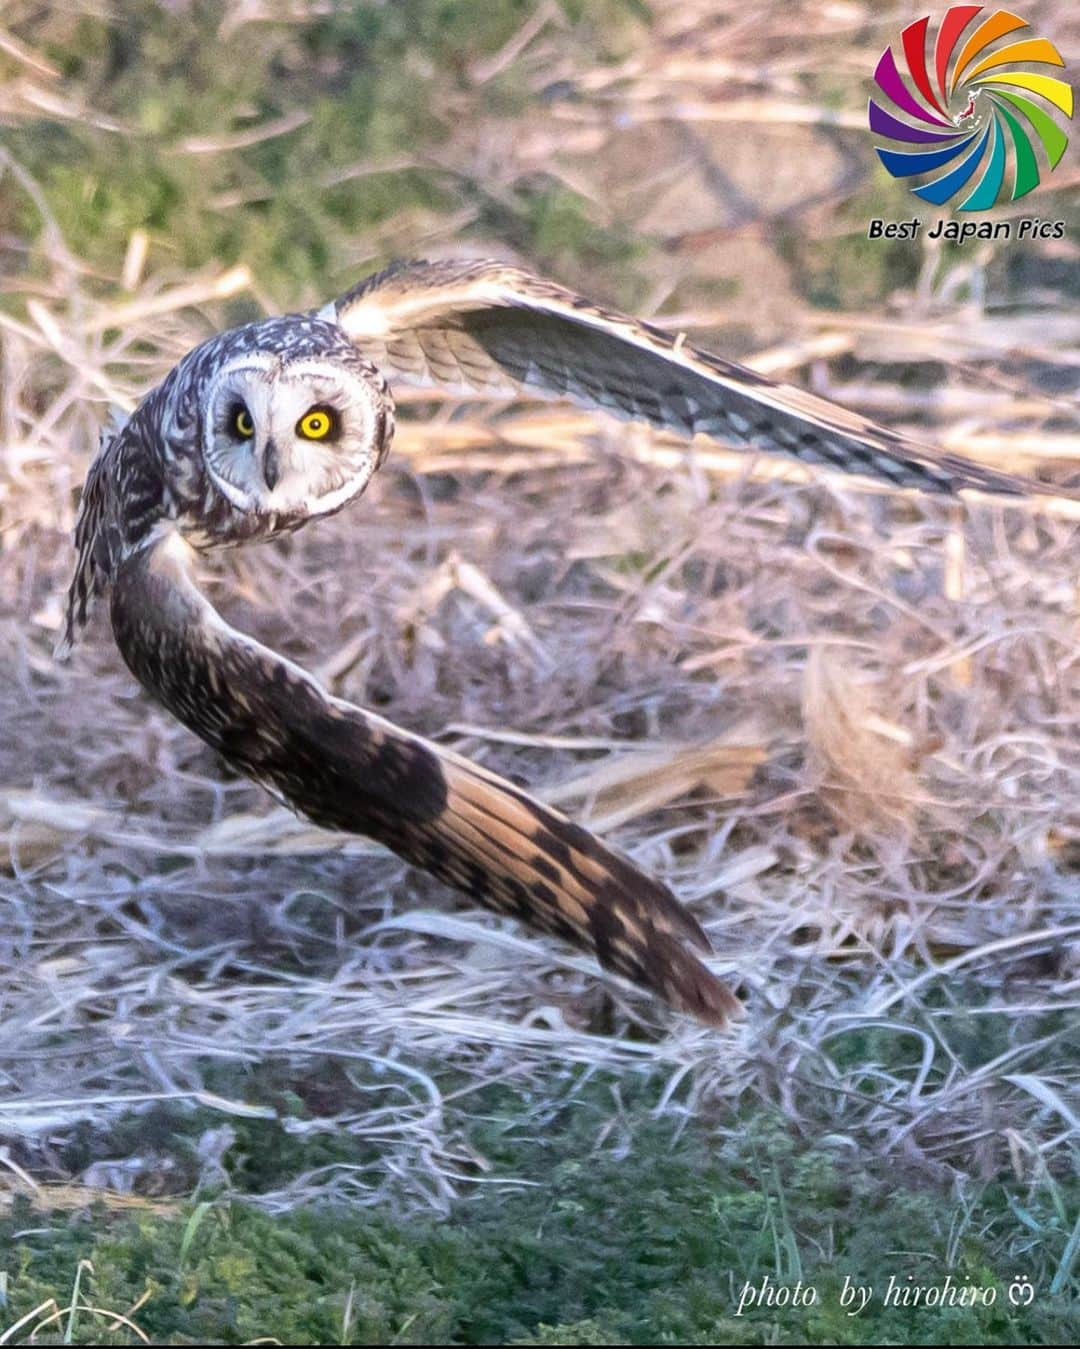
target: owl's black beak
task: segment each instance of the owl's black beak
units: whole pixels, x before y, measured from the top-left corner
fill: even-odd
[[[264,455],[264,479],[269,490],[273,491],[281,477],[279,457],[274,440],[270,439],[266,445]]]

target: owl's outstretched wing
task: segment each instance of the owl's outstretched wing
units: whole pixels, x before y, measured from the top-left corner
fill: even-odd
[[[81,494],[75,531],[76,565],[68,590],[64,628],[55,653],[58,659],[66,660],[93,606],[108,587],[115,563],[130,533],[152,518],[163,494],[160,464],[155,456],[144,452],[145,444],[139,436],[126,434],[128,418],[113,408],[108,425],[101,431],[98,449],[88,471]]]
[[[121,563],[111,586],[111,621],[119,649],[132,672],[157,700],[233,765],[300,813],[326,828],[362,833],[480,902],[595,953],[601,964],[660,995],[674,1006],[718,1026],[742,1009],[737,997],[692,953],[710,950],[704,931],[663,884],[645,875],[582,828],[491,773],[354,705],[330,696],[307,672],[227,625],[190,578],[190,547],[174,531],[166,531]]]
[[[396,264],[366,280],[320,311],[320,317],[336,320],[361,351],[391,378],[482,394],[506,394],[523,390],[565,398],[691,436],[700,432],[839,469],[883,479],[898,487],[945,493],[969,489],[1001,494],[1062,493],[1060,489],[1006,474],[913,441],[827,401],[710,354],[651,325],[596,306],[575,293],[519,269],[492,262],[415,262]]]

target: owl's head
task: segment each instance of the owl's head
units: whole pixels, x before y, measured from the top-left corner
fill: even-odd
[[[216,489],[239,511],[295,520],[333,512],[361,493],[387,451],[392,427],[392,404],[381,378],[359,356],[305,352],[297,355],[259,349],[230,358],[214,372],[203,408],[203,459]]]

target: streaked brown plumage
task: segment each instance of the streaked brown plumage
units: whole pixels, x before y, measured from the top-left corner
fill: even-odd
[[[317,312],[265,320],[218,335],[188,354],[125,423],[107,435],[87,478],[77,531],[77,557],[62,648],[70,646],[95,597],[109,590],[112,627],[123,657],[148,692],[241,771],[318,824],[365,834],[483,903],[595,952],[601,963],[707,1022],[722,1024],[740,1004],[694,953],[710,950],[704,932],[668,890],[578,826],[478,766],[329,694],[301,669],[226,625],[191,580],[190,552],[269,538],[355,501],[385,457],[393,432],[393,402],[383,374],[487,394],[542,392],[691,434],[703,432],[884,479],[895,486],[945,492],[973,489],[1013,495],[1052,490],[930,449],[795,389],[787,388],[512,267],[472,263],[409,263],[386,270]],[[306,434],[311,412],[324,434]]]
[[[372,836],[409,861],[488,906],[595,952],[602,964],[659,994],[674,1006],[718,1025],[739,1008],[738,1000],[686,947],[709,951],[706,934],[664,885],[646,876],[586,831],[495,775],[352,704],[332,697],[305,671],[228,626],[191,581],[189,544],[169,529],[121,564],[111,587],[111,620],[118,647],[135,676],[165,707],[238,769],[320,826]]]

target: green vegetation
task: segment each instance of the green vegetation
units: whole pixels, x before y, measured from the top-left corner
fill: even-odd
[[[475,88],[469,71],[509,40],[535,7],[524,0],[491,0],[479,7],[446,0],[402,0],[386,5],[354,0],[304,22],[229,22],[227,5],[127,6],[123,23],[79,11],[36,14],[20,33],[60,74],[56,92],[78,91],[71,109],[92,109],[92,116],[67,118],[31,117],[4,133],[13,156],[37,181],[71,251],[104,274],[115,274],[133,230],[149,231],[151,268],[182,269],[243,260],[280,306],[324,296],[363,269],[348,260],[349,241],[366,235],[375,245],[364,266],[399,255],[400,224],[462,213],[466,230],[500,235],[548,265],[630,258],[634,248],[628,233],[598,224],[591,206],[563,183],[539,173],[504,187],[476,179],[445,149]],[[615,56],[641,6],[619,0],[587,6],[566,3],[566,14],[591,60]],[[0,176],[0,231],[31,238],[42,224],[33,202]],[[484,81],[484,115],[505,118],[522,109],[523,94],[512,72]],[[0,51],[0,81],[22,73],[17,63]],[[383,250],[377,244],[383,227],[392,230]]]
[[[181,273],[210,264],[246,263],[264,296],[280,308],[318,301],[382,262],[425,247],[450,219],[461,242],[496,240],[564,279],[597,278],[630,309],[650,296],[650,285],[637,272],[652,243],[563,176],[538,165],[503,177],[469,139],[504,136],[518,118],[527,135],[546,110],[581,97],[573,80],[540,81],[531,89],[514,61],[484,70],[535,11],[533,0],[402,0],[335,4],[302,19],[235,20],[221,4],[168,5],[146,2],[125,7],[123,23],[103,12],[28,8],[5,21],[55,72],[43,88],[67,116],[24,109],[2,137],[17,162],[31,175],[72,253],[101,277],[115,277],[134,230],[149,233],[148,271]],[[772,221],[773,243],[802,295],[816,307],[849,309],[877,303],[917,278],[921,253],[909,243],[867,243],[864,224],[869,214],[909,215],[905,187],[879,172],[837,205],[841,228],[807,236],[796,218]],[[652,13],[640,0],[561,0],[558,12],[582,72],[626,58]],[[45,276],[46,258],[4,251],[4,236],[48,243],[38,205],[15,180],[0,174],[0,274]],[[697,298],[721,303],[740,287],[736,274],[711,277],[698,277]],[[0,84],[26,75],[18,60],[0,49]],[[846,87],[827,82],[817,95],[825,107],[849,97]],[[557,142],[559,121],[552,118],[546,130]]]
[[[145,1297],[133,1318],[154,1342],[242,1342],[266,1335],[298,1343],[709,1343],[1053,1343],[1075,1338],[1077,1309],[1066,1294],[1050,1292],[1067,1256],[1067,1212],[1080,1201],[1080,1186],[1045,1183],[1031,1191],[994,1183],[969,1193],[930,1192],[913,1177],[888,1183],[843,1147],[807,1149],[780,1119],[744,1120],[720,1145],[695,1126],[677,1135],[671,1121],[653,1118],[649,1093],[639,1089],[609,1132],[612,1083],[593,1080],[586,1092],[548,1111],[539,1136],[530,1103],[503,1089],[489,1089],[470,1146],[513,1186],[476,1185],[447,1222],[424,1217],[395,1218],[380,1209],[305,1208],[272,1217],[242,1202],[208,1195],[172,1214],[93,1211],[43,1217],[22,1200],[0,1225],[7,1298],[0,1324],[9,1325],[50,1298],[67,1309],[80,1260],[80,1296],[91,1305],[124,1313]],[[239,1124],[234,1178],[251,1181],[249,1155],[270,1154],[280,1183],[305,1151],[275,1123]],[[977,1290],[994,1305],[935,1307],[884,1305],[890,1275],[910,1300],[915,1286]],[[347,1166],[363,1159],[354,1142],[342,1135],[303,1161]],[[811,1307],[745,1306],[747,1285],[774,1298],[800,1282]],[[70,1342],[100,1344],[107,1321],[84,1312],[75,1318]],[[866,1310],[854,1316],[841,1303],[845,1281],[874,1288]],[[1011,1306],[1007,1288],[1018,1278],[1029,1278],[1037,1291],[1031,1306]],[[209,1118],[173,1118],[178,1152]],[[66,1313],[40,1337],[60,1343],[70,1321]],[[121,1328],[104,1340],[128,1344],[133,1334]],[[164,1138],[166,1116],[159,1114],[153,1136]]]

